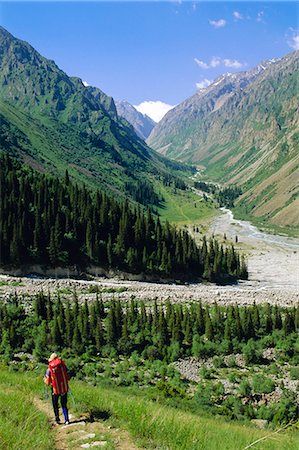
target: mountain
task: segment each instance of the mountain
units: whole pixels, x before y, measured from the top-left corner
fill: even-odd
[[[70,77],[56,66],[54,62],[43,57],[27,43],[17,39],[0,26],[0,140],[2,150],[17,156],[39,170],[63,175],[67,167],[71,177],[82,180],[93,187],[101,186],[119,195],[128,196],[144,204],[158,204],[160,199],[153,186],[152,179],[172,176],[177,168],[181,169],[152,150],[137,136],[130,125],[118,116],[114,100],[99,89],[91,86],[85,87],[81,79],[76,77]]]
[[[223,75],[206,88],[201,90],[171,110],[153,130],[147,141],[150,146],[163,154],[176,160],[196,163],[203,169],[205,177],[222,183],[241,185],[243,192],[237,203],[239,214],[248,215],[276,226],[299,226],[298,208],[299,204],[298,168],[299,164],[299,116],[298,112],[299,96],[298,78],[299,52],[296,51],[280,59],[265,61],[252,70],[246,72]]]
[[[151,118],[144,114],[140,112],[129,103],[125,101],[115,101],[115,105],[117,110],[118,115],[122,117],[133,126],[134,130],[141,139],[146,140],[150,134],[152,130],[156,124]]]

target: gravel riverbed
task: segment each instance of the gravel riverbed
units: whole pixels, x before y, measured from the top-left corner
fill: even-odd
[[[42,290],[46,292],[60,292],[66,295],[76,288],[80,300],[87,297],[94,298],[94,294],[89,293],[91,286],[97,284],[102,293],[104,299],[114,296],[127,301],[133,294],[137,299],[162,301],[168,298],[173,302],[180,302],[201,301],[205,303],[212,303],[216,301],[225,305],[232,303],[248,305],[254,302],[277,304],[289,307],[299,302],[299,239],[276,236],[261,232],[247,222],[235,220],[230,211],[224,209],[221,214],[210,225],[209,233],[221,238],[225,234],[228,242],[238,236],[237,248],[248,256],[249,280],[230,286],[220,286],[209,284],[189,284],[183,285],[154,283],[103,278],[95,278],[91,281],[84,280],[23,277],[19,278],[0,275],[0,297],[5,297],[15,292],[22,294],[34,294]]]

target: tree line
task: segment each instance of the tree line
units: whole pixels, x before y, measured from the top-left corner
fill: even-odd
[[[186,230],[178,230],[167,222],[163,224],[150,210],[146,212],[138,206],[134,207],[127,202],[119,202],[111,198],[103,191],[90,192],[84,185],[80,186],[71,181],[67,171],[63,180],[39,173],[28,167],[23,167],[4,153],[0,158],[0,264],[18,266],[24,264],[41,264],[51,266],[69,266],[76,265],[83,269],[92,264],[103,267],[123,270],[133,273],[145,273],[158,275],[162,277],[175,277],[187,279],[197,279],[204,278],[212,281],[248,278],[246,263],[232,247],[225,248],[214,239],[204,240],[200,248]]]
[[[229,186],[220,190],[216,193],[215,197],[218,202],[220,207],[234,208],[234,202],[242,193],[242,189],[238,186]]]
[[[200,303],[192,303],[188,306],[180,304],[173,304],[168,301],[162,305],[155,303],[150,307],[133,298],[128,302],[121,303],[117,298],[105,304],[98,293],[93,301],[80,303],[75,292],[72,300],[62,300],[58,293],[55,297],[42,292],[29,299],[32,308],[28,308],[28,298],[25,306],[24,299],[15,295],[10,297],[6,303],[0,305],[0,351],[7,357],[17,350],[35,353],[40,359],[54,349],[58,351],[69,349],[70,354],[77,355],[87,354],[90,356],[111,354],[130,355],[135,351],[147,359],[163,359],[167,361],[174,361],[181,357],[193,355],[203,357],[215,354],[229,354],[233,351],[238,351],[240,343],[249,343],[277,333],[285,339],[293,335],[297,338],[299,329],[299,306],[287,310],[269,304],[244,307],[233,305],[223,307],[216,303],[211,306],[204,306]],[[254,360],[254,351],[248,347],[249,357]],[[296,351],[291,346],[290,351]]]

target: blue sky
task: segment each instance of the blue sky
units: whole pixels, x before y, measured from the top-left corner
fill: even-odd
[[[149,100],[165,102],[174,105],[196,92],[197,87],[203,86],[223,73],[250,69],[264,59],[280,57],[298,47],[298,5],[294,2],[189,2],[64,2],[38,2],[26,3],[2,2],[0,8],[1,24],[17,37],[27,41],[41,53],[54,61],[70,75],[78,76],[117,99],[124,99],[135,105]]]

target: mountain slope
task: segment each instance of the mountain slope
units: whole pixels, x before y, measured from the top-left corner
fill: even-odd
[[[140,138],[144,140],[148,138],[152,130],[156,124],[151,118],[143,114],[138,111],[129,103],[125,101],[116,101],[115,103],[118,115],[124,118],[128,122],[132,125],[135,131]]]
[[[163,154],[177,160],[197,162],[204,169],[207,177],[225,183],[235,183],[241,185],[244,193],[239,202],[239,211],[255,216],[275,225],[299,226],[299,216],[295,212],[298,207],[299,188],[297,183],[299,162],[299,116],[298,112],[299,96],[298,82],[299,62],[298,52],[294,52],[281,59],[264,62],[251,71],[240,73],[223,75],[207,88],[200,91],[170,111],[155,128],[148,139],[148,144]]]
[[[138,195],[138,199],[145,204],[158,204],[159,198],[151,183],[151,177],[156,176],[162,178],[175,171],[176,167],[151,149],[137,136],[128,123],[118,117],[114,101],[99,89],[90,86],[86,88],[78,77],[69,77],[57,67],[55,63],[43,57],[28,44],[15,38],[0,26],[0,87],[1,91],[0,106],[0,127],[1,147],[5,150],[21,156],[41,170],[64,173],[66,167],[71,164],[72,170],[71,175],[81,179],[94,186],[103,185],[110,190],[121,195],[128,194],[134,199]]]

